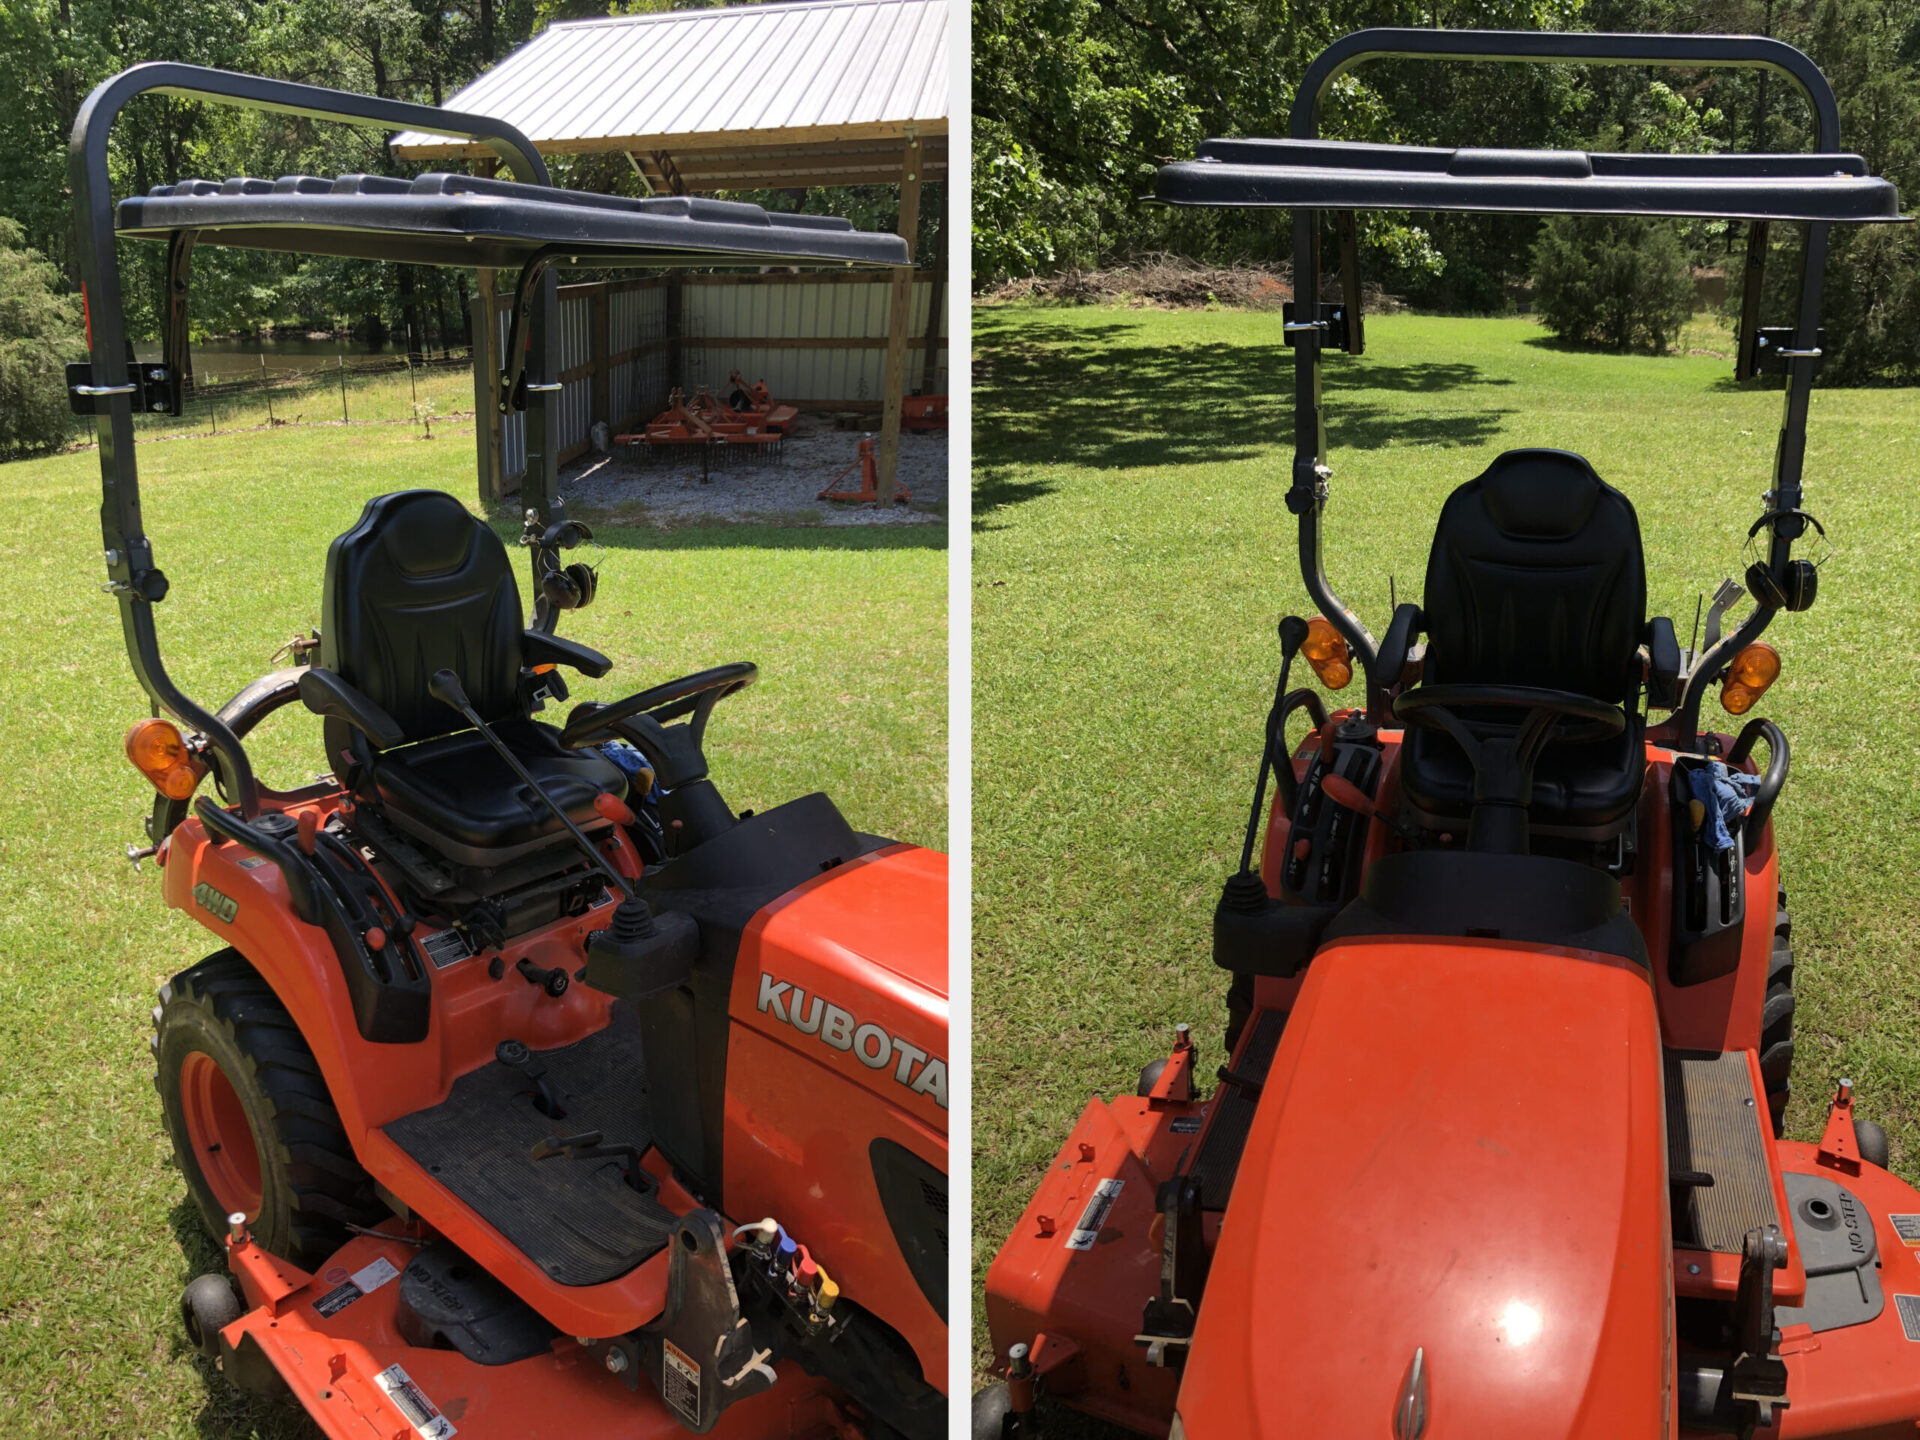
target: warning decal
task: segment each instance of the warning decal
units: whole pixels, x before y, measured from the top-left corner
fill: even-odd
[[[1910,1248],[1920,1248],[1920,1214],[1894,1214],[1890,1213],[1887,1218],[1904,1245]]]
[[[1171,1121],[1170,1132],[1176,1134],[1197,1134],[1203,1127],[1203,1117],[1197,1116],[1178,1117]]]
[[[359,1271],[352,1274],[313,1303],[313,1308],[321,1317],[331,1317],[367,1294],[379,1288],[400,1273],[385,1257],[379,1257]],[[332,1278],[333,1271],[329,1270],[327,1278]]]
[[[422,940],[422,947],[436,968],[444,968],[471,957],[474,953],[463,936],[456,930],[450,928],[431,933]]]
[[[1116,1178],[1100,1181],[1085,1208],[1076,1228],[1070,1233],[1065,1243],[1066,1248],[1085,1251],[1092,1247],[1118,1195],[1124,1187],[1124,1182]]]
[[[376,1374],[376,1382],[424,1440],[444,1440],[457,1434],[456,1429],[398,1363]]]
[[[1893,1298],[1896,1303],[1905,1338],[1910,1342],[1920,1343],[1920,1295],[1904,1295],[1896,1294]]]
[[[701,1368],[690,1357],[671,1342],[663,1339],[663,1359],[661,1386],[664,1399],[689,1427],[697,1428],[700,1421],[700,1398]]]

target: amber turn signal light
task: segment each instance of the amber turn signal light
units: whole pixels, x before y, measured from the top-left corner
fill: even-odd
[[[138,722],[127,733],[125,748],[129,760],[163,796],[173,800],[190,799],[206,768],[189,753],[179,729],[166,719],[148,718]]]
[[[1781,669],[1780,657],[1773,647],[1764,642],[1754,642],[1739,652],[1729,666],[1721,691],[1721,704],[1728,713],[1737,716],[1746,714],[1778,677]]]
[[[1322,683],[1330,690],[1343,690],[1352,680],[1352,668],[1347,641],[1324,616],[1316,616],[1309,622],[1307,639],[1302,643],[1301,651]]]

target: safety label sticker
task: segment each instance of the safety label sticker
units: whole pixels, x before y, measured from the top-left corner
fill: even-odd
[[[1178,1134],[1197,1134],[1203,1127],[1203,1117],[1197,1116],[1186,1116],[1173,1119],[1170,1126],[1171,1133]]]
[[[700,1421],[700,1396],[701,1368],[690,1357],[671,1342],[663,1340],[662,1394],[669,1405],[692,1428],[698,1428]]]
[[[457,1434],[456,1427],[439,1410],[420,1387],[398,1363],[375,1375],[376,1382],[402,1413],[423,1440],[445,1440]]]
[[[1920,1214],[1890,1214],[1886,1217],[1905,1246],[1909,1248],[1920,1249]]]
[[[383,1257],[379,1257],[359,1271],[354,1272],[313,1303],[313,1308],[321,1317],[331,1317],[372,1291],[376,1290],[399,1274],[398,1269]]]
[[[436,968],[444,968],[471,957],[475,953],[458,930],[450,928],[431,933],[423,939],[422,946]]]
[[[1894,1298],[1905,1337],[1910,1342],[1920,1343],[1920,1295],[1906,1295],[1896,1294]]]
[[[1069,1235],[1065,1243],[1067,1249],[1084,1250],[1091,1249],[1125,1182],[1111,1177],[1098,1183],[1081,1216],[1077,1226]]]

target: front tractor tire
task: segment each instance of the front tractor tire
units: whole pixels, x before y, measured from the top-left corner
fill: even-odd
[[[229,1214],[245,1213],[256,1244],[306,1270],[315,1268],[347,1239],[349,1226],[370,1225],[387,1216],[369,1177],[355,1159],[319,1067],[294,1021],[267,984],[239,953],[227,948],[183,972],[160,989],[151,1046],[166,1126],[193,1201],[216,1242],[225,1236]]]

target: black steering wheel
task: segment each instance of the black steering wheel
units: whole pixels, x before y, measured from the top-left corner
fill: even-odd
[[[734,662],[691,674],[642,691],[612,704],[589,703],[576,707],[558,738],[564,747],[578,749],[616,737],[620,727],[644,716],[662,725],[686,715],[693,715],[691,740],[697,746],[712,708],[720,701],[754,684],[758,677],[757,666],[749,662]]]
[[[1527,853],[1526,807],[1530,801],[1534,768],[1541,753],[1554,742],[1588,743],[1617,737],[1627,728],[1624,709],[1590,697],[1553,689],[1507,685],[1445,684],[1421,686],[1396,697],[1391,710],[1410,727],[1440,730],[1451,737],[1466,756],[1474,772],[1474,806],[1468,841],[1470,849]],[[1526,711],[1516,730],[1463,719],[1454,708],[1489,707]]]

